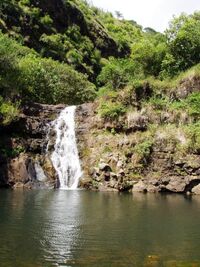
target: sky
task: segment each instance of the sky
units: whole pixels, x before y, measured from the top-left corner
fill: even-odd
[[[178,15],[183,12],[190,14],[197,10],[200,10],[200,0],[92,0],[87,1],[98,7],[102,8],[106,11],[114,12],[119,10],[123,15],[125,19],[130,19],[134,20],[145,28],[146,27],[150,27],[158,31],[163,32],[168,26],[169,21],[172,19],[173,15]]]

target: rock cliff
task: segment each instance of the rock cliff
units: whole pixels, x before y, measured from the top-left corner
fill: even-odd
[[[81,128],[80,152],[85,173],[81,184],[86,188],[100,190],[144,192],[158,192],[191,193],[200,194],[200,146],[198,116],[198,105],[195,104],[195,110],[189,111],[178,108],[179,104],[184,102],[187,97],[193,95],[193,103],[196,103],[195,94],[200,91],[199,82],[199,77],[192,76],[180,81],[176,88],[167,91],[169,102],[165,102],[161,108],[157,102],[155,108],[148,99],[152,99],[153,90],[146,84],[138,90],[128,91],[128,95],[125,90],[120,93],[111,100],[106,96],[103,100],[99,100],[91,106],[80,106],[80,112],[85,115],[80,122]],[[131,102],[128,111],[115,118],[101,116],[104,103],[116,103],[117,100],[123,103]],[[168,108],[166,107],[173,102],[177,104],[177,108]],[[108,116],[112,110],[108,105],[106,111]],[[195,114],[191,115],[193,111]]]
[[[65,106],[61,105],[53,106],[49,105],[31,104],[24,107],[21,114],[17,120],[13,122],[8,126],[1,126],[0,130],[1,140],[0,146],[1,154],[0,163],[1,161],[0,176],[0,187],[16,187],[39,188],[51,188],[56,187],[57,180],[56,174],[48,154],[45,151],[47,143],[46,135],[47,135],[49,124]]]
[[[115,120],[111,121],[99,115],[99,100],[91,103],[78,106],[76,110],[76,131],[78,147],[83,171],[83,176],[80,182],[80,187],[92,190],[98,190],[144,192],[164,192],[200,194],[200,152],[196,142],[199,135],[194,132],[189,132],[189,136],[184,132],[188,119],[177,118],[171,114],[149,112],[148,109],[144,110],[138,105],[137,110],[122,115]],[[1,126],[0,131],[1,140],[0,145],[1,156],[0,161],[0,187],[50,188],[56,188],[58,184],[57,176],[50,159],[50,154],[53,148],[53,142],[50,142],[49,153],[46,152],[47,136],[49,123],[55,119],[65,105],[52,105],[31,104],[24,106],[20,117],[8,126]],[[199,84],[192,79],[181,83],[180,87],[176,89],[176,94],[184,98],[191,90],[196,92],[199,88]],[[54,135],[51,131],[47,138],[54,141]],[[144,90],[143,98],[150,93]],[[138,97],[133,97],[138,102]]]
[[[80,106],[77,112],[83,115],[78,117],[79,119],[78,125],[79,147],[84,173],[84,175],[80,185],[86,188],[96,190],[145,192],[149,192],[153,193],[158,192],[193,193],[200,194],[200,157],[198,152],[189,154],[181,155],[177,147],[177,142],[184,142],[185,140],[181,139],[181,133],[175,132],[177,140],[173,140],[172,137],[163,132],[155,131],[155,136],[154,143],[141,140],[144,133],[144,119],[138,120],[138,117],[135,117],[134,128],[132,123],[127,130],[128,134],[123,132],[113,133],[107,130],[105,125],[96,112],[97,108],[94,103],[93,105]],[[140,147],[141,151],[136,151]]]

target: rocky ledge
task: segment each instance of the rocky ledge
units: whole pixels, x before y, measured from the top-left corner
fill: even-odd
[[[154,133],[154,140],[152,141],[145,129],[144,124],[149,121],[149,117],[145,117],[132,116],[132,121],[128,123],[129,116],[123,118],[123,123],[126,124],[126,132],[123,131],[113,132],[113,124],[106,123],[98,114],[98,103],[91,103],[78,106],[76,112],[76,131],[78,147],[83,171],[83,176],[80,182],[80,187],[92,190],[107,191],[154,192],[161,192],[188,193],[200,194],[200,158],[199,151],[187,154],[180,153],[180,144],[185,141],[183,134],[173,129],[173,137],[160,129],[156,129]],[[65,105],[50,105],[32,104],[24,107],[22,113],[17,120],[8,126],[0,127],[0,134],[1,138],[0,147],[1,154],[0,159],[0,187],[29,188],[56,188],[58,184],[58,179],[50,158],[50,153],[54,147],[50,145],[49,153],[46,152],[47,140],[55,137],[53,132],[48,134],[49,125],[58,115]],[[122,123],[122,118],[116,122],[116,124]]]
[[[200,158],[199,151],[188,154],[180,153],[180,146],[181,142],[186,142],[177,129],[173,129],[173,137],[167,133],[157,129],[154,134],[153,142],[148,135],[143,138],[146,133],[143,129],[144,123],[143,119],[139,120],[136,115],[130,125],[126,127],[126,133],[122,132],[114,133],[110,131],[110,127],[98,116],[96,104],[91,104],[80,106],[79,110],[78,123],[79,148],[84,174],[83,178],[80,185],[88,189],[106,191],[152,192],[150,193],[161,192],[184,193],[191,194],[189,193],[200,194]],[[123,123],[128,125],[125,117]]]

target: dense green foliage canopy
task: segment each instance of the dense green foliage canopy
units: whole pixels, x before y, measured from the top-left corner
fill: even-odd
[[[0,84],[1,94],[5,97],[15,98],[20,96],[23,99],[31,99],[32,101],[36,101],[44,103],[58,103],[62,102],[71,104],[76,103],[81,103],[87,100],[92,100],[95,95],[95,86],[88,81],[86,76],[74,70],[73,68],[66,64],[60,63],[49,58],[42,58],[34,51],[28,48],[22,46],[15,41],[0,33]]]
[[[172,78],[200,62],[200,13],[196,12],[191,15],[182,14],[178,17],[174,17],[164,33],[159,33],[149,27],[144,29],[133,20],[129,21],[124,19],[118,11],[117,18],[112,14],[95,7],[82,0],[48,0],[41,1],[29,0],[1,0],[0,7],[0,92],[1,97],[0,106],[6,103],[7,114],[13,101],[18,106],[25,101],[36,101],[44,103],[56,103],[77,104],[93,100],[101,87],[106,91],[120,90],[128,85],[137,83],[151,77],[160,80]]]

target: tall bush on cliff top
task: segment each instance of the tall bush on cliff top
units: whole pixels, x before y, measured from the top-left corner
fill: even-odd
[[[152,30],[143,34],[143,38],[141,38],[138,42],[133,45],[132,46],[132,51],[131,56],[133,60],[137,62],[141,65],[146,76],[150,75],[153,76],[159,76],[160,73],[162,68],[162,62],[167,52],[167,45],[165,36],[163,34],[155,32]]]
[[[168,43],[169,48],[169,52],[163,62],[163,71],[168,75],[172,76],[176,74],[181,71],[183,71],[192,66],[200,62],[200,12],[196,12],[192,15],[183,14],[178,17],[174,17],[174,19],[170,22],[169,27],[166,31],[166,35]]]
[[[109,88],[113,90],[115,90],[123,88],[127,83],[136,78],[143,78],[143,71],[141,65],[137,62],[135,62],[129,58],[125,59],[118,59],[111,57],[106,63],[98,77],[98,81],[100,85],[104,85]]]
[[[87,80],[87,76],[79,73],[69,66],[70,65],[60,63],[51,59],[42,58],[33,50],[23,46],[7,36],[0,32],[0,94],[5,99],[15,99],[16,96],[21,98],[22,100],[26,99],[51,104],[60,102],[70,104],[77,104],[92,100],[95,95],[95,86]]]
[[[62,64],[51,59],[42,59],[38,57],[33,55],[29,55],[29,56],[22,58],[19,63],[19,66],[22,73],[20,82],[21,82],[22,93],[23,97],[27,97],[30,99],[43,103],[55,104],[56,103],[79,104],[94,99],[95,95],[95,89],[94,85],[87,81],[87,77],[79,73],[74,70],[69,66],[65,64]]]

